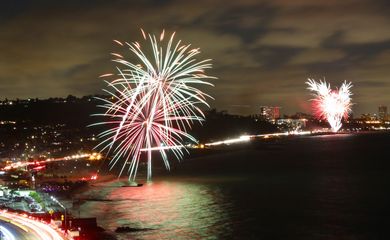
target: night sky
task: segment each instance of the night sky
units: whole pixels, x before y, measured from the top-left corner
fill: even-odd
[[[206,90],[216,99],[210,102],[212,107],[233,113],[246,114],[256,113],[261,105],[280,105],[282,113],[309,112],[310,93],[306,89],[305,81],[309,77],[318,79],[324,77],[335,86],[346,80],[354,82],[354,113],[376,112],[379,104],[390,105],[390,1],[329,0],[325,1],[305,0],[272,0],[268,1],[250,0],[228,1],[224,0],[168,1],[20,1],[3,1],[0,9],[0,99],[8,99],[35,97],[43,98],[72,95],[79,96],[102,93],[101,89],[105,86],[99,75],[113,71],[115,65],[110,60],[110,52],[123,53],[124,49],[114,44],[113,39],[130,42],[142,39],[139,29],[158,34],[164,29],[170,33],[176,30],[176,37],[201,49],[201,57],[212,58],[214,68],[208,73],[219,78],[214,81],[215,87]]]

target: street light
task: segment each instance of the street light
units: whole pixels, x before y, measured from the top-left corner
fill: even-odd
[[[67,231],[67,212],[66,207],[55,198],[56,197],[51,196],[51,199],[55,202],[61,207],[64,209],[65,213],[65,217],[64,221],[65,219],[65,225],[64,223],[65,227],[65,234]]]

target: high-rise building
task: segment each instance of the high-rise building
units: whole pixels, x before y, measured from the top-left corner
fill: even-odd
[[[261,106],[260,109],[260,118],[263,120],[270,121],[274,121],[279,118],[280,118],[280,107],[265,106]]]
[[[378,112],[379,120],[387,120],[388,115],[387,114],[387,106],[382,106],[382,105],[378,107]]]

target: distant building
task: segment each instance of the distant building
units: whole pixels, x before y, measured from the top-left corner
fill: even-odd
[[[289,117],[287,116],[283,118],[301,119],[312,119],[315,117],[310,114],[305,113],[301,112],[297,112],[297,113]]]
[[[364,121],[374,121],[378,120],[378,118],[376,114],[372,114],[368,113],[367,114],[363,114],[361,115],[361,119]]]
[[[260,109],[260,119],[264,120],[269,121],[275,122],[276,119],[280,118],[280,107],[266,106],[261,106]]]
[[[299,130],[305,127],[308,120],[303,118],[301,119],[284,118],[282,119],[278,119],[276,120],[276,124],[277,124],[279,129],[282,130],[292,131]]]
[[[387,106],[382,106],[382,105],[378,107],[378,112],[379,120],[383,120],[381,121],[387,120],[388,115],[387,112]]]

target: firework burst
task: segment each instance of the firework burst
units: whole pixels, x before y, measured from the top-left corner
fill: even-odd
[[[308,79],[307,84],[309,85],[308,89],[314,92],[313,107],[315,116],[319,119],[324,119],[328,121],[331,127],[333,132],[337,132],[340,129],[342,125],[341,121],[348,118],[348,115],[351,111],[351,105],[352,107],[351,98],[352,94],[350,90],[352,86],[351,82],[347,83],[346,80],[339,89],[333,90],[330,88],[330,84],[325,81],[326,80],[317,82],[312,79]]]
[[[101,77],[114,77],[114,80],[106,81],[108,88],[104,90],[111,98],[98,98],[104,103],[99,106],[105,109],[104,113],[95,115],[102,116],[107,120],[92,125],[104,125],[108,129],[98,134],[102,141],[97,147],[113,155],[110,165],[110,170],[117,164],[123,164],[119,176],[126,170],[131,181],[135,180],[139,163],[142,159],[147,158],[147,180],[151,181],[152,171],[152,151],[159,151],[167,169],[169,169],[169,163],[166,151],[171,151],[179,161],[186,150],[184,145],[184,141],[196,143],[196,139],[187,133],[194,121],[200,122],[204,120],[204,116],[198,105],[208,105],[206,99],[212,97],[195,87],[199,85],[213,85],[205,80],[215,78],[204,74],[205,70],[211,68],[210,60],[197,61],[195,57],[200,53],[199,49],[191,49],[189,45],[184,45],[180,41],[174,42],[174,32],[170,37],[168,41],[164,41],[165,31],[163,31],[158,40],[155,35],[147,34],[141,29],[143,38],[146,43],[147,49],[141,49],[141,44],[137,42],[130,43],[114,40],[114,42],[123,47],[127,47],[136,59],[136,63],[125,60],[123,56],[117,53],[110,53],[115,57],[114,62],[118,63],[117,72],[102,75]]]

